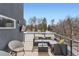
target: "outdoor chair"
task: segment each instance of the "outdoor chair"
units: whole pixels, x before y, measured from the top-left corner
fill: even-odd
[[[59,55],[66,56],[67,54],[67,45],[65,44],[54,44],[54,55]]]
[[[48,52],[48,44],[46,43],[39,43],[38,46],[38,52]]]
[[[21,42],[17,40],[12,40],[14,41],[10,41],[8,45],[8,46],[11,51],[11,55],[12,53],[16,55],[17,52],[24,51],[24,44]]]

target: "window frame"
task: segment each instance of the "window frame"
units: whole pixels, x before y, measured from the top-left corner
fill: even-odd
[[[3,18],[11,20],[14,22],[14,26],[12,27],[0,27],[0,29],[16,29],[16,20],[12,18],[2,15],[0,15],[0,19],[2,17]]]

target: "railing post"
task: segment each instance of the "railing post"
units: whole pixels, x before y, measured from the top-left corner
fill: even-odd
[[[34,34],[34,40],[35,38],[35,32]]]
[[[71,49],[70,54],[72,57],[72,40],[70,40],[70,51]]]

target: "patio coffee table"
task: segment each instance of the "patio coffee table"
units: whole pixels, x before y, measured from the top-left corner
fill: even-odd
[[[38,52],[48,52],[48,44],[46,43],[38,43]]]

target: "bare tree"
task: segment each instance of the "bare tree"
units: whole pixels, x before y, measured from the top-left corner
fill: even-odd
[[[37,20],[35,16],[29,19],[29,23],[31,31],[33,31],[33,28],[35,32],[36,20]]]

